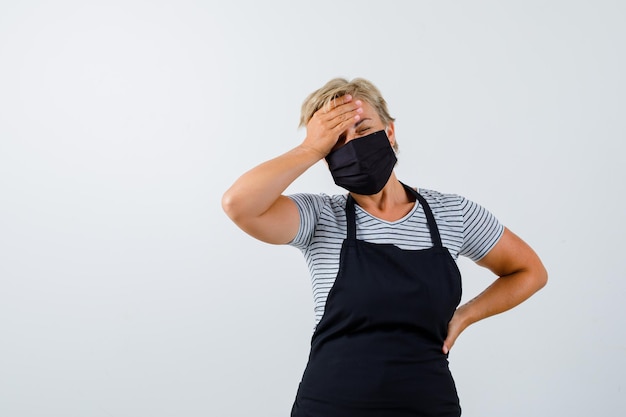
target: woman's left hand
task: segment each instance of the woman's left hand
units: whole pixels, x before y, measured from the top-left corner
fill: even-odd
[[[449,352],[459,335],[470,325],[480,320],[511,309],[527,299],[547,283],[547,273],[540,259],[530,247],[521,239],[505,227],[503,235],[498,242],[487,255],[476,263],[481,266],[486,267],[499,277],[484,291],[476,297],[457,309],[448,325],[448,334],[444,342],[442,349],[445,354]]]
[[[458,337],[468,326],[468,325],[464,323],[463,316],[463,310],[464,306],[457,309],[448,325],[448,331],[447,336],[443,344],[442,350],[444,354],[448,354],[455,342]]]

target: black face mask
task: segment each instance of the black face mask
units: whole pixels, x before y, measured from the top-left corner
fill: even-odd
[[[375,194],[382,190],[389,178],[397,161],[396,157],[385,131],[381,130],[372,134],[352,140],[340,148],[328,154],[326,160],[334,180],[337,185],[357,194],[366,195]]]

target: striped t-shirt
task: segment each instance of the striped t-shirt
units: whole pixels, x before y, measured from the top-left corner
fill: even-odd
[[[300,249],[303,253],[311,274],[316,326],[321,320],[329,292],[333,285],[338,272],[341,247],[347,233],[345,209],[347,195],[305,194],[295,194],[288,196],[297,204],[300,214],[300,227],[296,237],[288,244]],[[495,245],[503,233],[504,228],[494,215],[481,206],[459,195],[442,193],[420,188],[419,193],[424,197],[430,206],[436,221],[441,237],[443,246],[447,248],[455,260],[460,254],[476,262],[486,255]],[[417,200],[411,211],[401,219],[391,222],[374,217],[355,204],[356,224],[356,238],[376,244],[392,244],[404,250],[416,250],[430,248],[432,244],[425,213]]]

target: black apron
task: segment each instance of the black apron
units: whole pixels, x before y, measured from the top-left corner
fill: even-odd
[[[347,235],[341,249],[339,272],[327,299],[324,314],[313,333],[309,359],[292,408],[291,417],[412,417],[425,416],[458,417],[461,411],[455,385],[449,370],[447,356],[442,351],[448,324],[461,299],[461,276],[455,261],[442,243],[432,212],[424,198],[411,188],[403,184],[406,190],[418,200],[426,214],[433,247],[422,250],[403,250],[391,244],[374,244],[356,239],[354,200],[349,194],[346,205]]]

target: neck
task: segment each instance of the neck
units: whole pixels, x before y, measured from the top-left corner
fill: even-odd
[[[384,188],[379,193],[372,195],[361,195],[352,193],[352,196],[357,204],[364,210],[372,215],[382,219],[392,221],[397,220],[405,216],[413,207],[415,200],[404,188],[404,187],[396,177],[393,172]]]

